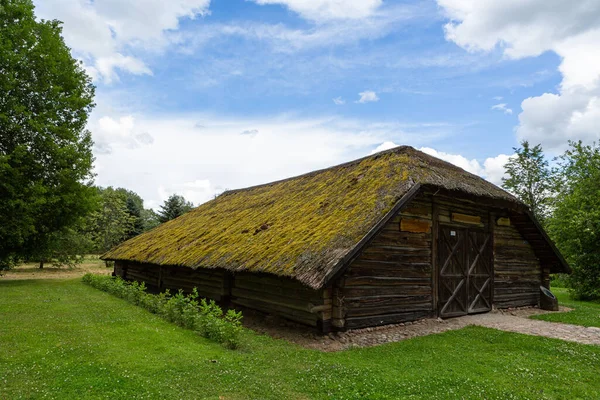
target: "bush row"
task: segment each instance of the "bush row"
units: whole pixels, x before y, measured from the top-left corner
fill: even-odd
[[[147,293],[145,283],[129,282],[117,277],[98,275],[88,273],[82,278],[83,282],[91,286],[126,300],[185,328],[191,329],[199,332],[202,336],[222,344],[228,348],[234,349],[239,346],[239,339],[242,328],[241,322],[243,313],[229,310],[225,313],[213,300],[200,299],[196,287],[191,294],[185,295],[181,290],[173,295],[167,290],[159,294],[153,294]]]

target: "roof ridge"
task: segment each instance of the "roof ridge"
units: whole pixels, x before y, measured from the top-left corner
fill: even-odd
[[[462,171],[467,172],[463,169],[452,164],[428,155],[427,154],[408,145],[401,145],[390,149],[385,150],[356,159],[332,166],[323,168],[298,175],[269,182],[236,189],[233,189],[225,191],[219,196],[232,195],[237,193],[277,184],[304,177],[314,176],[324,172],[340,168],[344,168],[358,164],[368,159],[375,159],[386,155],[395,153],[400,154],[412,151],[416,154],[431,157],[435,160],[446,164],[451,167],[457,168]]]

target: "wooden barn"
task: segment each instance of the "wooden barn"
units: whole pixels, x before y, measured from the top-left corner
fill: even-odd
[[[490,311],[493,307],[500,308],[539,305],[541,287],[549,287],[549,273],[570,272],[568,265],[526,206],[510,194],[478,176],[407,146],[402,146],[351,162],[288,179],[244,189],[228,191],[188,213],[124,243],[105,254],[103,259],[115,261],[115,274],[129,280],[143,281],[153,290],[198,288],[200,295],[234,306],[240,306],[278,315],[328,332],[409,321],[429,317],[450,317]]]

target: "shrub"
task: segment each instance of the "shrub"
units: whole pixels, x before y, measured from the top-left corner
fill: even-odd
[[[199,295],[195,287],[191,294],[185,295],[181,289],[174,296],[167,290],[157,295],[147,293],[145,283],[128,282],[118,277],[112,277],[104,275],[88,274],[83,276],[82,281],[91,286],[114,295],[143,308],[159,316],[182,327],[198,331],[202,336],[222,344],[226,347],[232,349],[239,347],[239,339],[242,329],[242,313],[230,309],[224,314],[222,309],[212,300],[202,299],[198,301]]]

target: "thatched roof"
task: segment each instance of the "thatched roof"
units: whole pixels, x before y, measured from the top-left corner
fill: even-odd
[[[428,185],[478,196],[518,203],[516,198],[489,182],[460,168],[407,146],[402,146],[344,164],[284,180],[244,189],[229,191],[178,218],[125,242],[105,254],[102,258],[112,260],[125,260],[163,265],[187,266],[193,268],[222,268],[232,271],[264,272],[293,278],[313,288],[322,287],[342,261],[400,200],[414,185]]]

